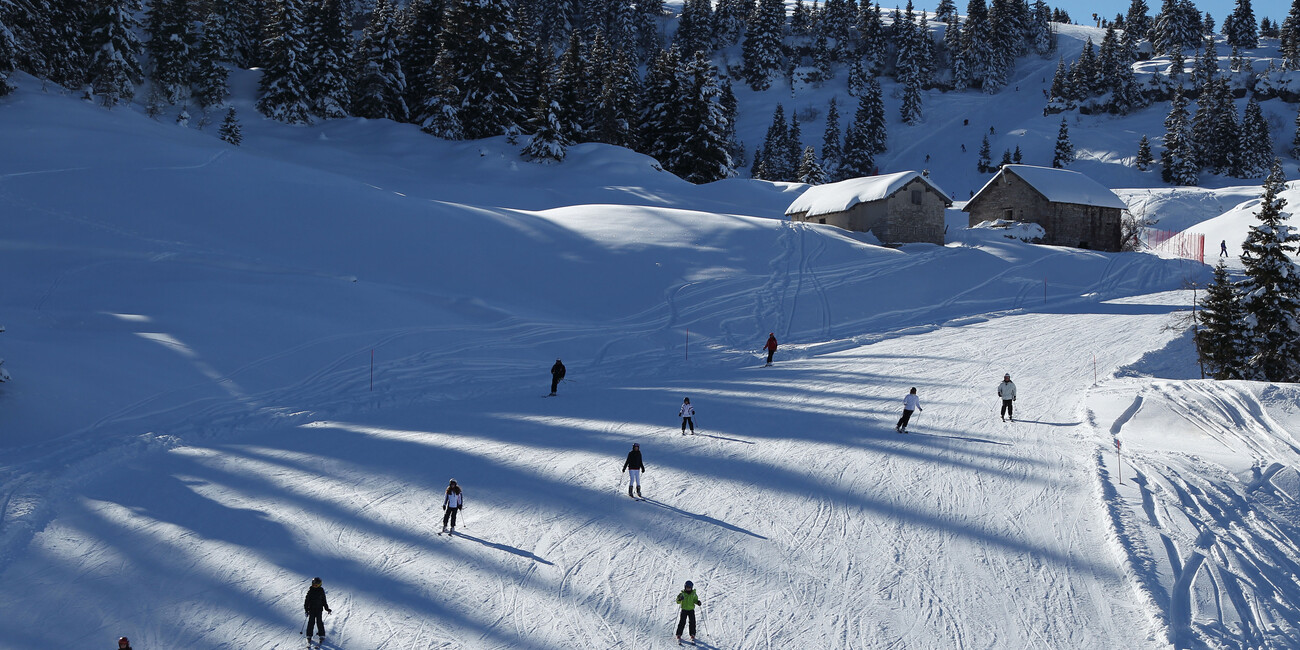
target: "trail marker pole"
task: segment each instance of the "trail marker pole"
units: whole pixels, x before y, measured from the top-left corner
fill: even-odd
[[[1122,466],[1121,451],[1122,443],[1117,437],[1114,442],[1117,453],[1117,475],[1119,478],[1119,483],[1122,483]]]

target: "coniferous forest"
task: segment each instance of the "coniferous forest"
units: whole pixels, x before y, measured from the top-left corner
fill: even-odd
[[[888,148],[888,125],[923,122],[925,91],[1001,93],[1020,58],[1056,55],[1055,25],[1071,17],[1041,0],[970,0],[962,13],[952,0],[942,0],[930,11],[908,4],[891,10],[856,0],[797,1],[790,12],[781,0],[687,0],[677,16],[657,0],[177,0],[14,0],[0,4],[0,93],[10,87],[5,77],[16,69],[77,91],[105,106],[139,101],[153,117],[173,108],[223,111],[231,67],[261,69],[257,109],[269,118],[294,125],[352,116],[412,123],[437,138],[470,139],[504,135],[521,141],[526,159],[560,161],[573,143],[598,142],[627,147],[655,157],[665,169],[697,184],[746,173],[766,180],[824,182],[873,173],[877,156]],[[1300,69],[1300,0],[1281,22],[1256,16],[1247,0],[1218,24],[1189,0],[1166,0],[1159,8],[1134,0],[1126,14],[1096,19],[1106,35],[1070,62],[1060,58],[1043,113],[1126,114],[1158,103],[1170,107],[1157,154],[1147,142],[1142,164],[1159,163],[1165,182],[1193,186],[1201,172],[1256,179],[1269,172],[1274,142],[1255,101],[1287,93],[1272,82],[1283,72]],[[736,84],[763,91],[779,79],[820,85],[839,76],[853,100],[828,108],[825,134],[802,134],[797,115],[777,107],[765,139],[749,149],[736,138]],[[1244,53],[1265,38],[1279,39],[1281,59],[1243,82]],[[1133,63],[1155,56],[1169,56],[1169,69],[1139,83]],[[903,99],[897,114],[885,114],[880,79],[892,79]],[[1053,164],[1066,165],[1072,157],[1064,127]],[[1252,99],[1240,116],[1232,100],[1245,94]],[[226,115],[226,131],[238,126],[238,117]],[[996,171],[991,155],[980,165]]]

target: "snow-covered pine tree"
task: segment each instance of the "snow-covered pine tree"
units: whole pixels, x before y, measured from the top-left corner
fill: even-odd
[[[1240,168],[1240,178],[1254,178],[1262,176],[1267,173],[1274,157],[1272,140],[1269,131],[1268,124],[1263,115],[1258,99],[1253,94],[1248,101],[1241,124],[1240,133],[1240,149],[1237,158]]]
[[[863,98],[859,98],[859,104],[855,119],[846,130],[844,139],[843,158],[840,174],[845,179],[875,175],[875,170],[874,156],[867,141],[865,124],[868,120],[863,118]],[[860,123],[865,126],[859,128]]]
[[[1224,36],[1229,44],[1242,48],[1252,48],[1257,47],[1259,38],[1258,27],[1253,11],[1250,0],[1237,0],[1235,8],[1231,15],[1231,21],[1225,20]]]
[[[1004,149],[1000,162],[998,166],[999,169],[1013,163],[1012,155],[1010,150]]]
[[[861,57],[856,57],[850,64],[847,82],[846,80],[848,94],[855,97],[861,96],[867,84],[867,80],[871,75],[871,73]]]
[[[1199,84],[1206,84],[1219,74],[1217,50],[1213,36],[1207,36],[1204,41],[1204,48],[1199,51],[1193,67],[1193,82]]]
[[[147,45],[152,61],[150,80],[164,93],[169,103],[175,103],[189,94],[189,83],[194,62],[194,36],[191,32],[192,21],[186,0],[153,0],[148,16],[147,32],[150,38]]]
[[[796,110],[791,110],[790,126],[786,132],[786,167],[790,172],[790,177],[782,180],[797,181],[799,167],[802,160],[802,135],[800,122]]]
[[[714,37],[718,47],[725,48],[738,44],[744,31],[745,23],[753,4],[748,0],[719,0],[714,12]]]
[[[111,107],[122,102],[129,102],[134,97],[135,85],[141,83],[143,74],[139,61],[142,46],[136,35],[138,24],[134,15],[140,10],[139,0],[102,0],[95,9],[87,30],[87,51],[91,53],[88,81],[104,106]],[[0,59],[4,57],[6,34],[4,26],[0,23]],[[0,60],[0,85],[4,87],[5,62]],[[0,96],[5,93],[0,88]]]
[[[814,24],[814,28],[821,36],[825,36],[829,41],[828,53],[833,60],[839,60],[847,50],[847,45],[851,39],[851,30],[857,17],[857,6],[848,0],[826,0],[819,16]]]
[[[1197,348],[1199,359],[1211,377],[1221,380],[1236,380],[1245,378],[1245,371],[1251,355],[1251,348],[1242,301],[1235,282],[1230,278],[1225,262],[1220,260],[1214,269],[1213,277],[1199,303],[1201,328],[1198,333]]]
[[[17,44],[13,32],[8,26],[4,12],[0,10],[0,97],[5,96],[15,88],[8,81],[8,77],[17,68]]]
[[[1193,131],[1193,144],[1199,150],[1209,154],[1202,158],[1202,165],[1210,167],[1214,173],[1241,176],[1241,161],[1239,155],[1243,133],[1237,115],[1235,103],[1226,78],[1221,77],[1210,83],[1208,89],[1203,92],[1199,101],[1208,102],[1212,107],[1211,115],[1212,123],[1208,140],[1198,139]]]
[[[640,99],[640,83],[634,66],[624,50],[618,50],[613,63],[604,73],[595,107],[593,130],[589,137],[593,141],[631,148],[637,141],[635,129],[638,121],[637,110]],[[728,83],[723,93],[725,106],[730,87]],[[734,110],[734,95],[730,95]],[[728,133],[734,140],[734,130]]]
[[[726,135],[728,129],[721,104],[721,93],[717,80],[717,70],[704,52],[697,52],[683,74],[683,94],[680,98],[681,106],[677,111],[681,118],[681,135],[677,138],[678,146],[664,163],[665,168],[691,183],[701,184],[723,179],[732,175],[734,171]]]
[[[1166,130],[1163,140],[1164,149],[1161,154],[1162,178],[1165,182],[1176,185],[1193,186],[1198,184],[1198,168],[1191,138],[1186,98],[1177,90],[1171,102],[1171,108],[1164,122]]]
[[[991,147],[987,135],[983,137],[977,160],[977,168],[980,173],[987,173],[994,170],[991,160]]]
[[[1298,112],[1294,122],[1294,128],[1293,137],[1291,143],[1291,147],[1289,151],[1293,157],[1300,157],[1300,112]]]
[[[442,91],[457,108],[464,136],[472,139],[519,133],[524,109],[520,103],[520,87],[523,65],[511,0],[452,0],[449,5],[440,41],[442,45]],[[454,95],[446,95],[453,88]]]
[[[1150,168],[1154,161],[1148,137],[1144,134],[1139,142],[1138,151],[1135,160],[1136,167],[1141,171],[1146,171]]]
[[[1145,0],[1131,0],[1124,22],[1125,30],[1131,32],[1136,35],[1137,39],[1146,39],[1152,27],[1153,23],[1149,15],[1149,8]]]
[[[860,99],[857,112],[855,112],[854,125],[859,131],[859,137],[863,140],[872,159],[879,154],[886,151],[888,142],[887,123],[881,88],[877,80],[873,78],[868,81],[864,94]]]
[[[1052,80],[1049,92],[1049,101],[1067,102],[1072,106],[1072,102],[1074,98],[1074,92],[1072,84],[1072,74],[1067,69],[1063,59],[1058,59],[1058,64]]]
[[[843,155],[839,116],[836,99],[832,96],[826,115],[826,126],[823,136],[821,166],[828,179],[836,181],[843,180],[840,175]]]
[[[804,149],[801,163],[798,172],[798,181],[811,185],[819,185],[828,182],[827,176],[817,158],[814,148],[812,146],[808,146]]]
[[[1161,12],[1156,16],[1152,30],[1152,45],[1159,54],[1170,54],[1185,47],[1196,43],[1200,41],[1199,31],[1190,22],[1182,0],[1163,0]]]
[[[370,19],[357,44],[353,60],[351,111],[353,115],[373,119],[389,119],[402,122],[409,120],[410,112],[406,102],[406,78],[399,56],[398,45],[397,8],[388,0],[378,0]]]
[[[680,74],[682,65],[678,51],[674,48],[667,50],[661,50],[651,63],[644,78],[639,132],[640,144],[638,151],[654,158],[662,164],[678,147],[681,134],[677,126],[682,120],[677,111],[680,107],[680,96],[684,91]]]
[[[343,8],[343,0],[321,0],[309,6],[305,16],[307,24],[307,49],[306,54],[310,73],[305,81],[312,112],[323,119],[336,119],[348,116],[351,99],[351,59],[352,41]]]
[[[219,13],[213,12],[208,14],[204,21],[191,82],[195,98],[207,116],[207,108],[222,105],[229,96],[228,80],[229,72],[223,62],[223,52],[226,48],[220,40],[227,34],[222,25],[223,18]]]
[[[311,121],[310,97],[306,87],[307,76],[310,72],[307,59],[305,22],[300,0],[272,0],[272,18],[268,26],[271,36],[264,48],[266,62],[259,85],[258,110],[269,118],[291,124],[305,124]]]
[[[548,86],[542,86],[539,103],[531,123],[533,134],[521,151],[521,156],[527,160],[538,162],[559,162],[565,158],[568,146],[572,144],[560,124],[560,106],[550,97],[551,92]]]
[[[956,7],[953,0],[940,0],[935,10],[935,20],[946,23],[949,17],[954,17],[958,16]]]
[[[792,37],[796,39],[802,39],[806,38],[811,34],[813,21],[812,14],[812,9],[810,5],[802,0],[795,0],[794,7],[790,10],[789,31]]]
[[[187,105],[183,105],[176,118],[175,124],[182,127],[188,127],[191,117]]]
[[[1050,10],[1044,0],[1035,0],[1032,12],[1032,39],[1034,50],[1038,55],[1045,58],[1056,50],[1056,35],[1050,24]]]
[[[1286,17],[1282,22],[1279,30],[1280,50],[1283,60],[1283,66],[1286,70],[1293,71],[1300,69],[1300,0],[1293,0],[1290,9]]]
[[[1057,168],[1062,168],[1074,161],[1075,157],[1073,145],[1069,140],[1067,119],[1063,116],[1061,120],[1054,150],[1054,155],[1052,163],[1052,167]]]
[[[794,179],[795,169],[790,166],[789,146],[790,141],[783,104],[778,103],[774,110],[771,123],[766,133],[762,147],[764,154],[764,166],[767,174],[763,180],[784,181],[790,181]]]
[[[991,73],[994,58],[992,38],[989,33],[988,10],[983,0],[969,0],[967,8],[967,17],[963,32],[964,58],[969,69],[970,86],[982,88],[986,79]]]
[[[728,151],[731,156],[733,164],[733,169],[737,169],[744,164],[745,156],[744,144],[739,139],[737,134],[738,100],[734,93],[731,81],[728,77],[720,81],[721,93],[720,102],[727,127],[725,135],[728,146]]]
[[[918,80],[913,76],[909,75],[903,90],[903,96],[900,108],[900,117],[905,124],[912,125],[919,123],[922,119],[921,94]]]
[[[1245,276],[1241,286],[1242,306],[1247,315],[1246,322],[1250,325],[1253,356],[1250,361],[1251,378],[1277,382],[1293,382],[1300,379],[1300,272],[1290,258],[1295,255],[1300,237],[1295,228],[1286,223],[1286,214],[1281,211],[1287,201],[1279,196],[1287,187],[1280,161],[1275,159],[1270,173],[1265,183],[1259,211],[1254,215],[1259,223],[1251,227],[1242,246],[1241,260]]]
[[[560,127],[571,140],[578,142],[587,141],[587,132],[591,126],[587,120],[587,107],[595,91],[590,84],[601,80],[600,72],[589,69],[586,63],[585,47],[581,31],[575,29],[570,35],[568,46],[557,62],[556,67],[550,74],[552,78],[552,98],[559,107],[559,115]]]
[[[878,2],[872,6],[868,6],[865,0],[859,12],[858,25],[858,31],[860,42],[859,55],[867,72],[872,73],[878,73],[882,68],[885,62],[888,50],[888,45],[883,24],[881,8]]]
[[[235,146],[239,146],[242,142],[242,128],[237,118],[235,109],[233,107],[228,109],[222,124],[219,128],[219,135],[220,139]]]
[[[711,55],[713,48],[713,13],[711,0],[685,0],[682,12],[678,19],[678,24],[673,43],[679,50],[687,55],[693,56],[694,52],[701,51]]]
[[[752,13],[747,25],[747,32],[742,49],[743,68],[741,73],[752,90],[760,91],[768,88],[775,73],[783,68],[782,42],[786,17],[783,0],[759,0],[756,10]]]
[[[92,4],[78,0],[48,0],[15,2],[8,0],[0,3],[0,11],[6,14],[16,48],[15,52],[19,68],[36,76],[70,88],[78,88],[85,84],[88,65],[85,29]]]
[[[1175,48],[1169,55],[1170,63],[1165,73],[1173,80],[1179,80],[1184,73],[1185,69],[1185,59],[1181,48]]]
[[[1012,153],[1011,162],[1014,164],[1022,164],[1023,160],[1023,156],[1020,148],[1017,144]]]

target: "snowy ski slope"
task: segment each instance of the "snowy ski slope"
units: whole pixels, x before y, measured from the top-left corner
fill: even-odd
[[[564,166],[525,165],[503,140],[446,144],[391,124],[353,120],[300,129],[248,122],[246,146],[233,150],[205,134],[41,92],[31,81],[0,105],[0,186],[3,355],[15,381],[1,385],[0,648],[98,647],[125,633],[137,648],[287,648],[301,645],[300,600],[312,575],[322,577],[335,613],[326,620],[335,648],[640,648],[672,645],[673,598],[687,578],[702,592],[702,646],[720,648],[1295,647],[1297,640],[1295,499],[1300,496],[1295,387],[1196,381],[1188,337],[1167,328],[1191,303],[1183,283],[1208,277],[1207,268],[1182,261],[1037,246],[953,231],[950,245],[882,249],[843,231],[779,220],[800,187],[734,180],[696,188],[655,170],[650,159],[603,146],[575,146]],[[467,507],[457,538],[436,537],[443,487],[453,477],[466,488]],[[643,446],[645,502],[628,500],[619,468],[632,442]],[[1015,424],[997,419],[996,382],[1009,371],[1021,389]],[[904,437],[892,429],[912,385],[924,406]],[[1239,241],[1250,215],[1240,208],[1205,224]],[[682,437],[675,411],[685,395],[697,406],[699,435]],[[543,399],[554,357],[570,367],[557,398]],[[770,330],[783,342],[774,367],[763,368],[757,351]],[[1251,191],[1229,187],[1200,203],[1251,201]],[[1124,467],[1115,464],[1112,438],[1125,441]],[[1186,197],[1148,199],[1156,211]],[[955,117],[934,142],[960,133]]]

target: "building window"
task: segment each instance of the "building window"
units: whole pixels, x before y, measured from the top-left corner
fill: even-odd
[[[818,220],[819,224],[826,224],[826,220],[825,218],[821,218]]]
[[[922,190],[911,190],[911,203],[915,205],[922,205]]]

